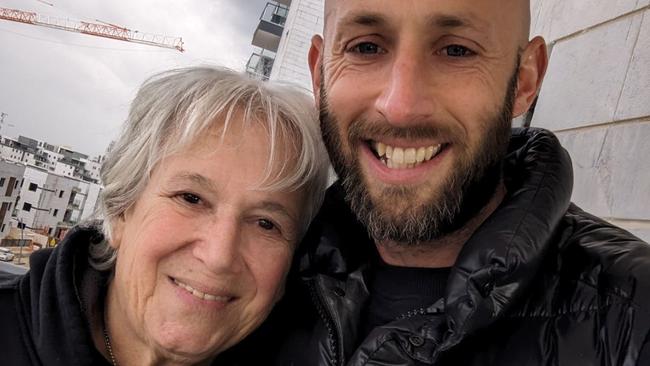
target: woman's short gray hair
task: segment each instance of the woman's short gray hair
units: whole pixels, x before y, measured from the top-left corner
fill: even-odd
[[[133,101],[121,134],[110,150],[101,170],[101,177],[104,188],[99,199],[99,213],[103,220],[103,232],[106,240],[90,248],[91,263],[100,270],[112,269],[116,254],[110,244],[113,223],[137,201],[143,191],[156,164],[166,157],[187,147],[214,127],[220,128],[223,136],[231,123],[260,124],[269,132],[271,152],[262,189],[283,190],[305,189],[306,195],[306,210],[302,224],[303,234],[320,207],[327,184],[329,161],[322,141],[313,98],[297,87],[279,83],[259,81],[241,73],[218,67],[190,67],[157,74],[145,81]]]

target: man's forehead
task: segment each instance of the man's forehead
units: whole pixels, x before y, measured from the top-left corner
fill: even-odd
[[[405,9],[409,7],[417,7],[419,11],[425,18],[425,22],[444,27],[470,25],[479,28],[486,28],[491,24],[505,25],[508,23],[519,28],[526,33],[526,41],[530,22],[530,13],[529,0],[491,0],[487,2],[477,2],[473,0],[399,0],[400,9]],[[388,5],[395,0],[325,0],[325,27],[329,28],[342,23],[366,23],[382,21],[391,16]],[[504,23],[504,19],[510,20]]]

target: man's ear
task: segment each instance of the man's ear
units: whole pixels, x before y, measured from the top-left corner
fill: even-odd
[[[545,41],[542,37],[536,37],[528,43],[528,44],[522,55],[518,72],[517,89],[513,110],[513,118],[521,115],[527,112],[534,101],[541,86],[548,64],[548,58],[547,49]]]
[[[308,55],[308,61],[312,79],[312,86],[315,99],[318,108],[320,108],[320,91],[322,79],[321,71],[322,71],[323,40],[323,39],[320,35],[313,35],[311,42],[311,46]]]

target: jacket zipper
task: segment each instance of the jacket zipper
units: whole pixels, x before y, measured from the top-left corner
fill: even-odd
[[[333,360],[335,361],[335,365],[343,365],[342,355],[339,355],[339,348],[334,321],[331,315],[326,308],[324,297],[317,287],[316,279],[315,279],[310,282],[309,287],[312,300],[316,308],[319,315],[323,321],[328,331],[328,337]]]

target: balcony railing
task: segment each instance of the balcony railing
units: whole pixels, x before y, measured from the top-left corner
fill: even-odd
[[[273,57],[266,55],[262,53],[253,53],[249,59],[247,66],[247,73],[253,77],[263,80],[268,80],[270,76],[273,67],[274,59]]]
[[[267,3],[264,10],[261,15],[260,20],[266,21],[283,27],[286,21],[288,13],[288,7],[279,4],[271,3]]]
[[[289,8],[283,5],[269,2],[271,3],[267,3],[260,17],[260,21],[253,37],[252,43],[253,45],[272,52],[276,52],[278,48],[288,14]]]

